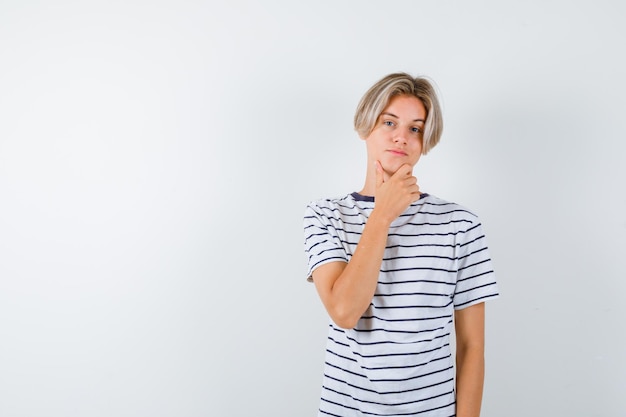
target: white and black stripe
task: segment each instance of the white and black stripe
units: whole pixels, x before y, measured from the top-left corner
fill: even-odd
[[[330,322],[319,415],[340,416],[453,416],[455,412],[454,373],[450,344],[454,310],[463,308],[497,297],[498,291],[482,227],[476,215],[461,206],[424,193],[421,199],[413,204],[391,224],[376,292],[369,307],[354,329],[343,329]],[[307,206],[304,218],[305,253],[308,257],[307,277],[310,281],[314,269],[326,263],[336,261],[349,262],[369,215],[374,207],[374,199],[354,193],[341,198],[315,201]]]

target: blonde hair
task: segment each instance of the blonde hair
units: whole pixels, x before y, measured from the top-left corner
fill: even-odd
[[[393,73],[382,78],[367,91],[358,104],[354,119],[354,127],[361,138],[366,138],[373,130],[380,115],[387,106],[392,97],[400,95],[408,95],[417,97],[424,105],[427,112],[422,147],[422,154],[426,154],[439,142],[443,129],[442,114],[438,98],[433,83],[424,77],[413,77],[406,73]]]

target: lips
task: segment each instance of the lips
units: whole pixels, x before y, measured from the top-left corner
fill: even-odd
[[[387,151],[393,154],[393,155],[400,156],[407,156],[407,153],[399,149],[390,149]]]

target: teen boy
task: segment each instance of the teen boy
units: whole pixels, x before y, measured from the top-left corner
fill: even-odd
[[[499,295],[483,231],[478,217],[464,207],[421,192],[412,171],[418,160],[438,143],[442,130],[441,110],[434,88],[428,79],[397,73],[386,76],[369,89],[359,103],[354,120],[355,128],[368,149],[365,180],[362,190],[341,197],[314,201],[307,206],[304,218],[305,252],[308,259],[307,278],[313,282],[330,317],[330,321],[319,415],[344,416],[440,416],[477,417],[480,413],[484,375],[484,302]],[[453,359],[450,338],[453,329],[456,342],[456,367]]]

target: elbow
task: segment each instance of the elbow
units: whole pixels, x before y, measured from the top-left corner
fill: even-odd
[[[349,330],[355,328],[358,322],[358,320],[343,319],[339,320],[337,319],[333,319],[333,322],[339,327],[345,330]]]
[[[343,329],[347,330],[355,328],[357,324],[361,317],[361,314],[358,314],[351,311],[347,311],[343,310],[335,309],[330,316],[334,324]]]
[[[457,346],[457,351],[456,355],[457,359],[457,362],[473,361],[477,363],[484,363],[484,346],[480,344],[468,345],[460,342]]]

